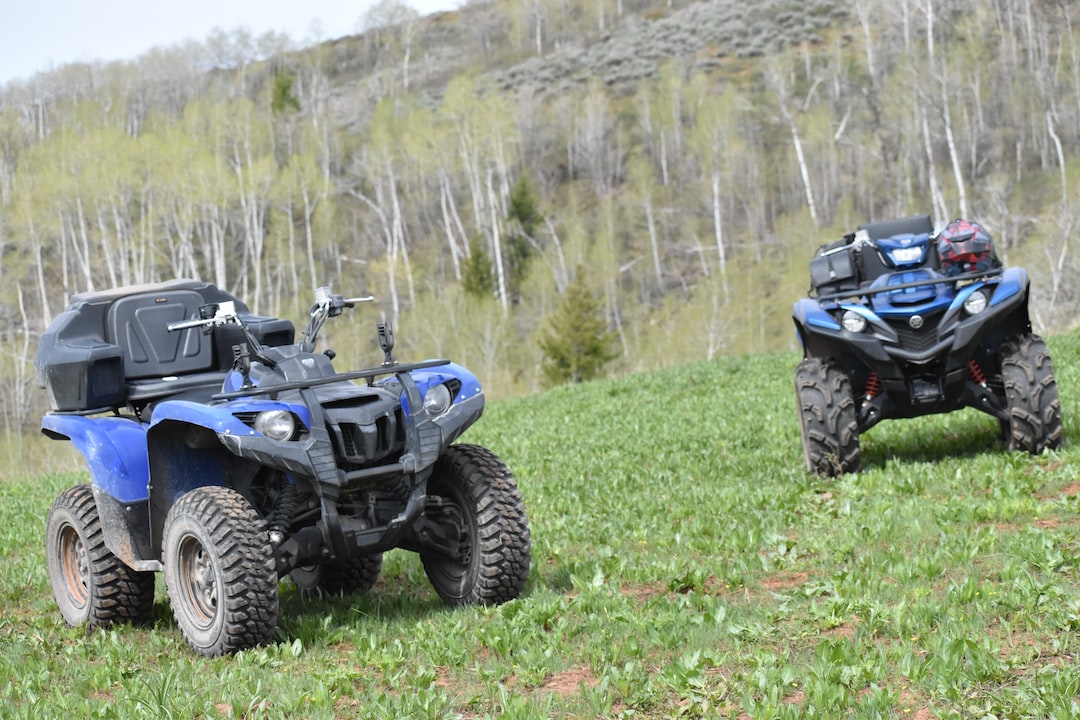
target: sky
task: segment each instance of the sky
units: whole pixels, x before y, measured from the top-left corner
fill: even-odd
[[[171,47],[187,40],[204,41],[216,27],[228,31],[246,27],[255,38],[268,31],[284,33],[298,46],[355,33],[360,19],[378,0],[4,0],[0,13],[0,86],[14,80],[26,80],[36,73],[53,69],[68,63],[133,59],[153,47]],[[461,7],[465,0],[401,0],[423,15]]]

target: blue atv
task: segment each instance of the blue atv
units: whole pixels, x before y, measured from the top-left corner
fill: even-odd
[[[315,352],[324,321],[372,298],[347,298],[320,287],[298,343],[291,321],[254,315],[243,302],[212,285],[192,279],[75,295],[43,335],[35,364],[39,384],[48,390],[53,410],[43,417],[42,430],[49,438],[68,440],[85,456],[93,482],[63,490],[50,508],[46,528],[47,565],[52,589],[63,618],[73,626],[103,627],[117,622],[146,623],[151,619],[157,571],[163,573],[173,615],[185,640],[200,656],[218,656],[270,642],[277,628],[280,578],[288,577],[302,591],[333,595],[368,591],[378,579],[384,551],[401,547],[418,553],[436,593],[449,605],[508,602],[522,593],[530,571],[530,533],[523,500],[510,470],[494,453],[478,445],[451,444],[482,415],[485,397],[474,375],[446,359],[400,365],[393,357],[393,330],[382,322],[376,326],[384,361],[368,369],[339,373],[332,367],[333,351]]]
[[[1033,333],[1028,313],[1029,279],[1022,268],[1003,268],[995,253],[990,235],[976,223],[957,219],[936,233],[929,215],[866,224],[837,242],[822,247],[810,262],[811,289],[808,297],[794,303],[793,318],[804,355],[794,374],[807,471],[827,477],[861,470],[860,434],[888,418],[910,418],[971,407],[998,418],[1001,437],[1011,449],[1036,453],[1060,447],[1063,437],[1061,408],[1050,355],[1043,340]]]

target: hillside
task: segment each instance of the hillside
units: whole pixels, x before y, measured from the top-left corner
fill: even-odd
[[[1068,6],[1039,4],[836,2],[638,1],[567,3],[491,0],[427,18],[392,13],[363,34],[311,48],[257,48],[239,34],[215,36],[202,45],[160,49],[132,62],[68,66],[0,90],[0,337],[9,351],[0,358],[0,412],[6,428],[36,427],[44,399],[33,383],[32,360],[39,332],[73,292],[180,277],[198,276],[230,289],[263,314],[298,317],[318,284],[380,299],[375,315],[396,325],[402,357],[449,356],[476,371],[493,397],[528,395],[544,388],[542,340],[572,279],[581,277],[617,343],[606,372],[612,376],[738,354],[794,348],[789,309],[808,287],[806,260],[817,247],[867,220],[929,211],[939,220],[968,215],[992,229],[1000,255],[1032,274],[1034,323],[1046,335],[1070,331],[1080,293],[1072,233],[1078,212],[1072,199],[1080,140],[1080,79],[1069,71],[1075,38]],[[334,334],[344,364],[359,365],[373,352],[369,319]]]
[[[272,645],[229,658],[195,660],[178,632],[160,586],[151,628],[120,627],[90,635],[64,626],[50,596],[41,541],[42,518],[55,492],[86,477],[80,473],[1,481],[0,667],[5,717],[303,717],[312,720],[381,717],[853,717],[1075,717],[1080,669],[1074,659],[1080,591],[1078,580],[1076,439],[1080,430],[1080,332],[1051,339],[1068,439],[1062,451],[1035,457],[1007,452],[996,440],[996,422],[972,411],[882,424],[863,436],[865,472],[826,482],[803,473],[791,379],[797,355],[785,352],[732,357],[554,390],[492,404],[464,440],[492,447],[514,471],[528,510],[533,541],[533,571],[524,597],[496,608],[443,608],[415,556],[397,551],[387,555],[380,581],[368,595],[344,598],[304,597],[284,582],[279,632]]]

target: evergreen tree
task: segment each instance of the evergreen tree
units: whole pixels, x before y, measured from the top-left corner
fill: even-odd
[[[492,270],[490,257],[483,244],[474,238],[470,243],[470,252],[462,266],[462,285],[467,294],[476,297],[492,297],[495,292],[495,281]]]
[[[546,385],[551,386],[573,382],[584,382],[598,377],[606,364],[616,356],[613,348],[616,335],[607,329],[602,313],[602,305],[588,289],[579,270],[574,279],[567,287],[560,303],[549,318],[549,328],[538,342],[545,356],[541,368]]]
[[[291,114],[299,112],[301,108],[300,103],[294,93],[294,78],[290,72],[284,71],[274,75],[272,88],[271,109],[275,115]]]
[[[520,301],[520,289],[526,275],[529,263],[535,253],[534,246],[534,232],[544,217],[539,211],[526,178],[523,174],[515,185],[510,197],[510,205],[508,221],[508,236],[506,242],[506,257],[509,270],[509,294],[512,302],[516,303]]]

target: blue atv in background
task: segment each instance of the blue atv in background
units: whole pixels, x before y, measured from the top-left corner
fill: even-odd
[[[865,224],[841,240],[821,248],[810,264],[811,286],[809,296],[794,303],[793,318],[804,355],[794,374],[807,471],[828,477],[861,470],[860,435],[884,419],[914,417],[971,407],[998,418],[1001,437],[1011,449],[1036,453],[1060,447],[1063,437],[1061,408],[1050,355],[1043,340],[1033,333],[1028,311],[1029,279],[1022,268],[1004,268],[994,253],[991,236],[976,223],[958,219],[936,233],[929,215]]]
[[[69,441],[85,456],[93,482],[63,490],[50,508],[46,528],[47,569],[57,605],[68,624],[100,627],[119,622],[144,623],[151,619],[156,572],[163,572],[171,609],[184,639],[199,655],[216,656],[271,642],[277,627],[280,579],[287,576],[303,591],[335,595],[368,591],[379,577],[383,552],[398,547],[417,552],[436,593],[448,604],[501,603],[521,595],[530,572],[530,532],[522,498],[512,473],[496,455],[481,446],[452,443],[481,416],[485,401],[479,382],[467,369],[442,359],[401,365],[392,357],[393,333],[383,322],[376,325],[384,362],[368,369],[338,373],[333,366],[334,351],[315,352],[324,321],[369,298],[347,298],[320,287],[299,342],[290,321],[253,315],[244,303],[213,285],[191,279],[75,295],[43,335],[35,364],[39,384],[49,391],[52,409],[41,421],[48,437]]]

